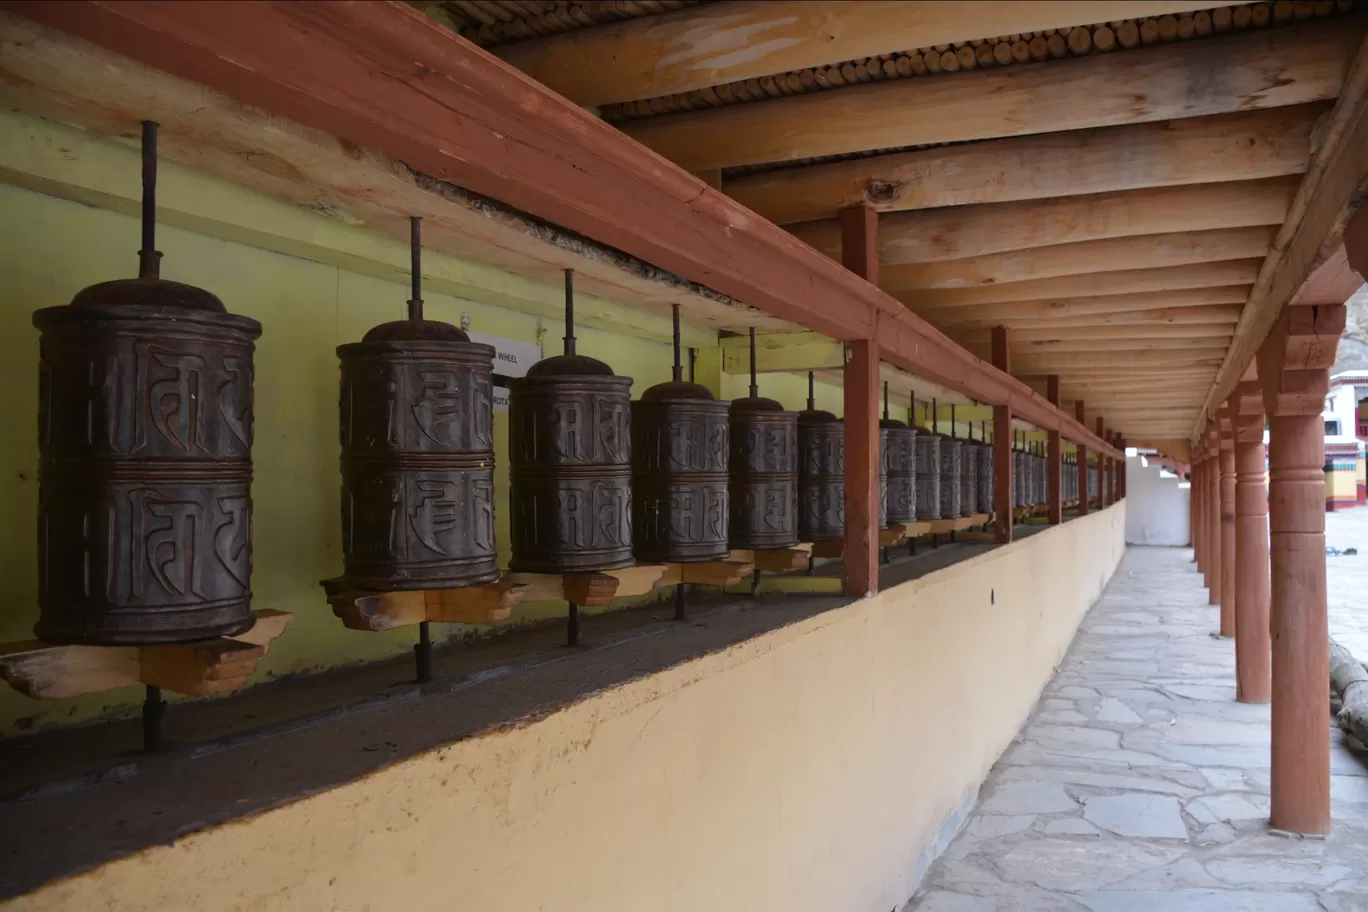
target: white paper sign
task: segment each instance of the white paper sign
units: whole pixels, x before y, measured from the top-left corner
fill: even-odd
[[[538,344],[507,339],[474,332],[468,332],[471,341],[489,345],[495,348],[493,372],[495,376],[493,391],[493,411],[497,413],[507,413],[509,405],[509,393],[503,381],[508,378],[516,378],[525,376],[532,365],[542,359],[542,350]]]

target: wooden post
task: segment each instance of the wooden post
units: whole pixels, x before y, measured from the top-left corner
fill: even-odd
[[[1062,521],[1062,487],[1063,457],[1061,434],[1056,429],[1048,432],[1048,523],[1059,525]],[[1049,402],[1057,408],[1060,404],[1060,385],[1058,375],[1048,375],[1047,380],[1047,397]]]
[[[1269,544],[1265,479],[1265,449],[1263,443],[1265,416],[1258,380],[1246,380],[1239,384],[1228,402],[1234,419],[1236,479],[1235,496],[1236,610],[1235,633],[1237,689],[1236,700],[1248,703],[1269,703],[1271,684],[1269,618],[1270,581],[1269,574]]]
[[[1079,493],[1077,511],[1079,516],[1087,515],[1089,511],[1088,470],[1087,447],[1081,443],[1077,443],[1077,461],[1078,487]],[[1086,426],[1085,407],[1084,401],[1079,400],[1075,402],[1075,416],[1077,421]]]
[[[1012,470],[1012,413],[1009,405],[995,405],[993,411],[994,434],[993,445],[995,535],[997,542],[1004,543],[1012,542],[1013,526]],[[991,353],[993,366],[1006,373],[1011,374],[1010,333],[1005,326],[996,326],[991,329]]]
[[[1206,433],[1208,454],[1208,479],[1206,503],[1206,529],[1209,558],[1208,563],[1208,604],[1220,606],[1224,558],[1220,509],[1220,443],[1218,429],[1214,420]]]
[[[1235,498],[1236,476],[1234,445],[1234,425],[1227,407],[1218,410],[1217,421],[1219,444],[1220,491],[1219,498],[1221,550],[1222,556],[1221,583],[1220,633],[1224,637],[1234,637],[1236,630],[1236,580],[1238,569],[1236,546]]]
[[[1257,369],[1269,424],[1270,598],[1272,682],[1271,826],[1301,834],[1326,834],[1330,828],[1329,709],[1328,696],[1329,662],[1325,564],[1324,433],[1321,413],[1329,388],[1328,372],[1347,319],[1343,304],[1296,304],[1285,309],[1258,354]]]
[[[1107,495],[1108,458],[1100,451],[1097,455],[1098,479],[1098,491],[1097,496],[1099,509],[1105,509],[1108,504]],[[1106,440],[1106,433],[1103,418],[1097,417],[1095,431],[1098,437]]]
[[[1128,461],[1126,457],[1126,440],[1118,431],[1115,436],[1115,445],[1121,454],[1119,462],[1117,495],[1118,500],[1124,499],[1126,495],[1126,486],[1128,467]]]
[[[858,597],[878,593],[879,493],[879,410],[879,350],[876,321],[872,338],[846,343],[847,359],[844,371],[845,509],[844,582],[845,594]],[[878,281],[878,213],[870,207],[852,207],[840,211],[842,257],[845,267],[876,285]]]

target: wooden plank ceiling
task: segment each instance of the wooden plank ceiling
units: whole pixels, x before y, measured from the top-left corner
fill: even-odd
[[[1034,385],[1058,373],[1067,410],[1083,399],[1089,416],[1137,441],[1188,439],[1200,422],[1205,399],[1234,340],[1239,319],[1312,159],[1313,145],[1368,29],[1362,2],[1280,2],[1222,6],[1199,2],[839,3],[745,2],[495,2],[454,0],[416,5],[610,122],[832,258],[839,254],[838,210],[863,203],[881,211],[881,287],[979,356],[987,358],[990,326],[1013,329],[1013,371]],[[983,23],[1018,30],[1012,35],[983,35]]]

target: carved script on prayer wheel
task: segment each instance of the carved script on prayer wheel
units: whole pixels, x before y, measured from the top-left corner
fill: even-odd
[[[37,310],[32,321],[41,331],[39,433],[40,446],[39,571],[39,638],[54,643],[133,644],[183,641],[244,632],[255,622],[250,610],[253,350],[262,327],[256,320],[229,314],[216,296],[195,287],[153,278],[101,283],[79,292],[69,306]]]
[[[517,572],[561,573],[622,568],[633,563],[630,482],[630,378],[614,376],[605,364],[583,356],[561,355],[537,363],[524,378],[510,379],[510,493],[511,569]]]
[[[350,587],[384,590],[455,587],[487,582],[498,577],[494,531],[492,413],[492,346],[472,343],[460,328],[436,321],[412,320],[384,324],[371,330],[360,343],[345,344],[336,349],[341,362],[340,411],[344,577]]]
[[[900,421],[886,419],[880,422],[886,436],[886,524],[893,525],[916,521],[916,474],[914,444],[916,432]]]
[[[730,505],[729,544],[735,549],[771,549],[792,547],[798,543],[797,414],[785,411],[777,401],[758,397],[733,400],[730,416]]]
[[[961,477],[963,464],[962,457],[962,444],[959,440],[943,436],[940,441],[939,459],[940,463],[940,514],[942,518],[955,518],[961,515],[962,503]]]
[[[729,402],[715,400],[705,387],[681,380],[656,385],[631,404],[633,537],[635,558],[644,562],[691,562],[723,560],[729,556],[728,537],[729,498],[728,485],[729,428],[728,424]]]
[[[799,498],[798,539],[804,542],[834,540],[844,538],[844,424],[830,412],[810,409],[799,413],[797,421],[799,452],[799,469],[798,484]]]
[[[936,520],[941,518],[941,498],[940,455],[941,437],[934,433],[923,430],[914,438],[916,499],[916,512],[918,521]]]

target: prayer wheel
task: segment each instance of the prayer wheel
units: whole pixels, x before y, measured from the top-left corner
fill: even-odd
[[[1019,449],[1013,449],[1012,454],[1013,465],[1012,478],[1012,501],[1014,508],[1018,508],[1028,506],[1028,496],[1029,482],[1027,475],[1026,453]]]
[[[894,525],[916,521],[916,488],[915,445],[916,431],[902,422],[890,418],[888,407],[888,384],[884,386],[884,417],[879,424],[884,438],[884,465],[886,516],[885,525]]]
[[[411,221],[412,287],[408,319],[381,324],[368,331],[360,342],[337,347],[341,370],[340,405],[344,579],[349,587],[384,591],[468,586],[497,580],[493,491],[492,379],[494,347],[471,341],[466,333],[452,324],[424,319],[421,294],[420,219]]]
[[[751,370],[750,396],[732,401],[729,419],[730,435],[729,477],[730,503],[729,543],[731,548],[752,550],[791,548],[798,543],[797,413],[787,411],[775,400],[759,397],[755,369],[754,328],[750,332]]]
[[[994,510],[994,484],[993,449],[991,445],[986,443],[977,444],[978,452],[978,481],[977,500],[979,513],[991,514]]]
[[[705,386],[683,380],[680,353],[679,304],[674,305],[674,362],[671,381],[650,387],[631,407],[633,549],[638,562],[693,562],[723,560],[728,557],[728,424],[729,402],[718,401]]]
[[[79,291],[69,305],[38,310],[31,319],[40,332],[39,405],[38,637],[46,642],[109,645],[170,643],[243,633],[255,624],[250,607],[253,354],[262,327],[256,320],[228,313],[220,299],[204,289],[160,279],[155,237],[156,123],[143,123],[142,245],[138,278],[99,283]]]
[[[922,429],[914,437],[916,501],[915,505],[917,522],[941,519],[940,451],[941,439],[939,435]],[[912,414],[915,414],[915,396],[912,400]]]
[[[938,434],[938,410],[934,398],[932,404],[932,431],[940,437],[939,455],[940,517],[947,519],[956,518],[961,515],[962,503],[961,478],[962,470],[962,443],[950,435]],[[953,419],[951,427],[953,433]]]
[[[961,515],[969,516],[977,512],[978,502],[978,464],[980,453],[980,447],[970,439],[962,443],[961,506]]]
[[[572,271],[566,269],[566,331],[563,354],[537,362],[523,378],[509,379],[510,495],[511,571],[551,574],[616,569],[632,565],[630,378],[617,376],[606,363],[576,353],[574,333]]]
[[[805,542],[835,540],[844,538],[844,425],[834,414],[815,408],[813,373],[808,372],[809,392],[806,409],[797,415],[798,458],[798,540]]]

